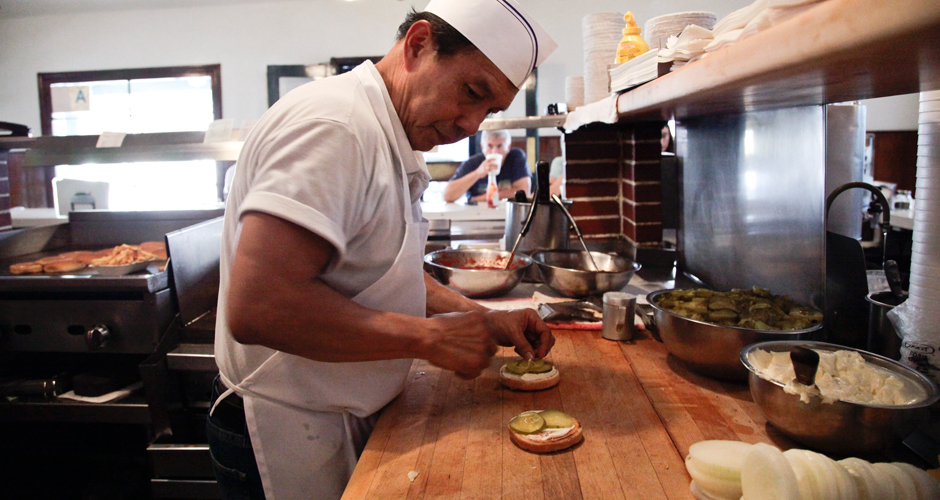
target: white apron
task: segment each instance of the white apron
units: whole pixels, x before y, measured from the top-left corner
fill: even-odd
[[[339,363],[319,362],[277,351],[240,384],[235,385],[223,377],[223,382],[231,389],[217,399],[221,401],[231,390],[243,397],[248,428],[267,500],[340,499],[374,423],[374,419],[365,420],[392,400],[403,388],[413,359],[403,359],[371,362]],[[407,314],[423,318],[426,314],[426,291],[423,272],[423,257],[428,231],[427,220],[416,221],[408,188],[409,183],[403,161],[418,162],[410,150],[402,156],[386,106],[383,91],[371,76],[359,76],[388,140],[395,161],[402,175],[406,230],[401,249],[388,272],[351,300],[371,309]]]

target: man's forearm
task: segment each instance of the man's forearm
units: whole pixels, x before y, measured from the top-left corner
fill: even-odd
[[[425,272],[425,282],[427,290],[427,316],[438,314],[453,312],[463,312],[476,310],[483,311],[489,309],[484,306],[470,299],[465,297],[441,284]]]

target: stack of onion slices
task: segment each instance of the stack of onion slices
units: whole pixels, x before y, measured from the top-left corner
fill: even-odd
[[[871,463],[854,457],[836,461],[824,455],[803,449],[793,449],[783,452],[773,446],[764,443],[750,444],[734,441],[713,440],[697,442],[691,446],[685,463],[692,480],[689,488],[697,500],[867,500],[871,499],[924,500],[940,498],[940,482],[925,471],[907,463]]]

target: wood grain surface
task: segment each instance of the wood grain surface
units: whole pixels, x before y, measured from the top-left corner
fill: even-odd
[[[706,438],[772,443],[784,450],[795,445],[769,428],[749,394],[747,385],[715,381],[690,373],[657,342],[641,331],[633,342],[605,341],[597,331],[555,330],[557,343],[548,358],[561,371],[561,383],[552,389],[531,393],[507,390],[498,383],[498,367],[515,357],[513,350],[504,347],[494,359],[492,367],[475,380],[464,380],[421,361],[414,362],[406,390],[386,408],[363,454],[344,495],[343,500],[384,499],[692,499],[684,459],[690,445]],[[536,409],[560,409],[579,419],[584,429],[584,441],[571,449],[547,454],[532,454],[519,448],[509,440],[508,421],[519,412]]]

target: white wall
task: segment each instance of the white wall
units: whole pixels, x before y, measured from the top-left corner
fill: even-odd
[[[412,5],[420,10],[427,4],[426,0],[403,1],[389,0],[309,0],[211,5],[177,8],[98,11],[9,18],[0,9],[0,120],[31,126],[34,136],[41,135],[36,73],[209,64],[221,64],[222,76],[223,115],[238,122],[261,117],[267,106],[266,69],[268,65],[327,63],[330,57],[384,55],[393,43],[396,28]],[[623,12],[631,7],[641,27],[650,18],[667,13],[709,9],[720,18],[751,2],[747,0],[709,0],[706,5],[696,0],[658,0],[632,3],[615,0],[517,0],[535,16],[560,46],[540,69],[538,103],[543,113],[548,103],[564,101],[565,77],[583,73],[581,19],[594,12]],[[504,116],[524,116],[525,110],[521,94]]]

